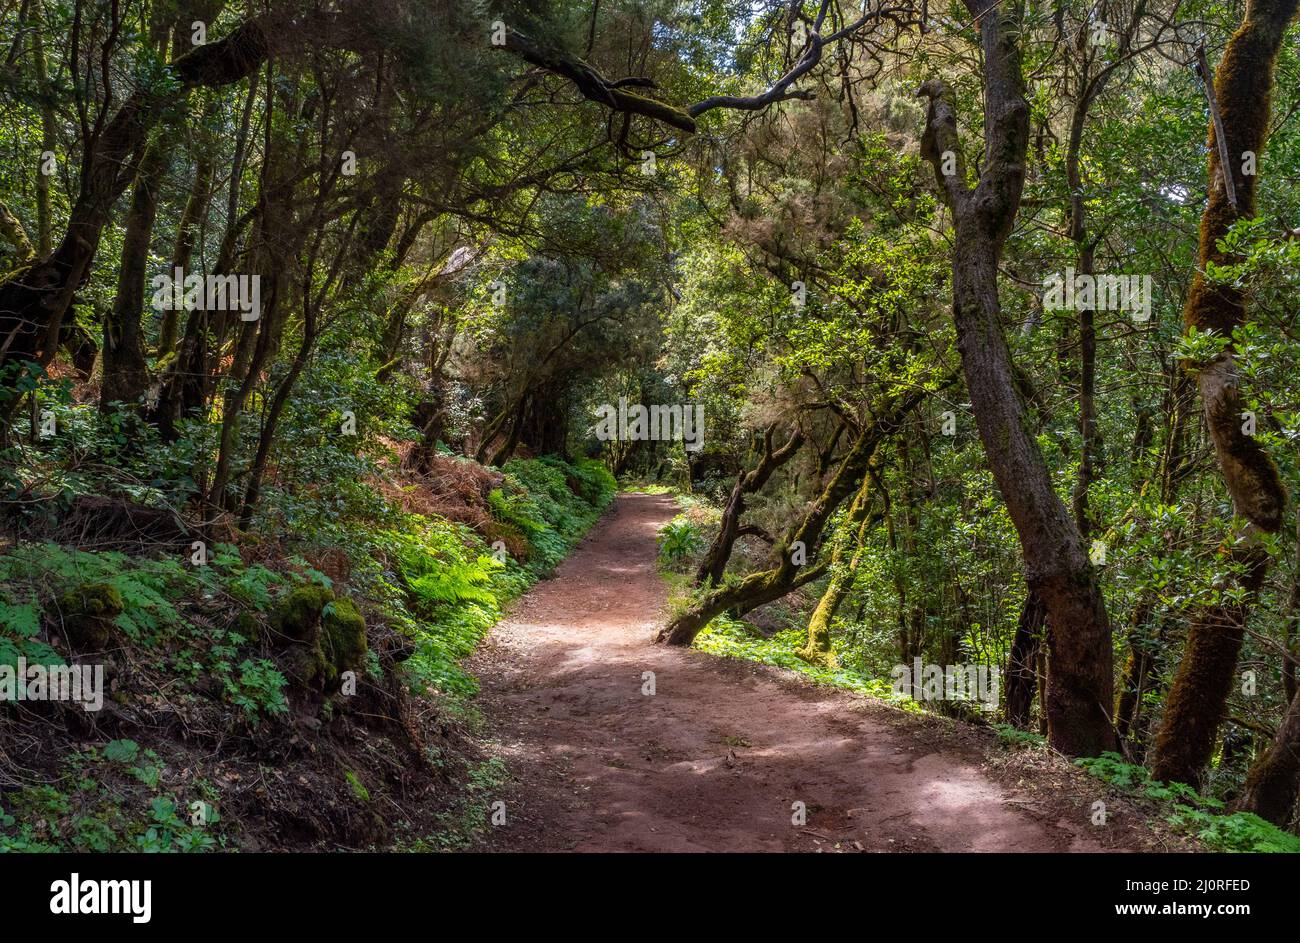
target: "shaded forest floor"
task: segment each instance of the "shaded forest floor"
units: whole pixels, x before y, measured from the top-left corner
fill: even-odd
[[[556,573],[525,596],[467,666],[482,682],[481,704],[495,751],[512,774],[505,793],[506,823],[488,830],[477,846],[482,850],[685,851],[1039,851],[1172,850],[1183,843],[1145,825],[1143,811],[1106,791],[1064,760],[1040,750],[1030,759],[1001,747],[992,732],[937,717],[911,715],[862,696],[808,683],[789,671],[652,644],[668,593],[656,565],[655,531],[678,511],[670,496],[625,494]],[[1093,802],[1107,802],[1107,825],[1091,825]],[[807,809],[803,826],[791,822],[797,801]],[[645,672],[653,672],[655,694],[644,694]]]

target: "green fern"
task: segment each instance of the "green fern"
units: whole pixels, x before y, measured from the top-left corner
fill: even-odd
[[[489,556],[479,556],[474,562],[449,564],[426,573],[410,582],[411,591],[424,603],[433,605],[452,603],[473,602],[495,605],[498,597],[485,585],[490,581],[493,570],[502,566]]]

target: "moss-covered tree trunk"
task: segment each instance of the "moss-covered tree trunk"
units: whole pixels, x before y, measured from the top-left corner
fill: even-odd
[[[1280,826],[1288,825],[1296,808],[1297,796],[1300,791],[1300,694],[1293,697],[1271,745],[1258,759],[1249,772],[1239,808],[1257,815]]]
[[[719,587],[708,593],[659,632],[655,640],[674,645],[690,645],[697,633],[717,615],[734,608],[746,611],[775,600],[818,577],[827,569],[827,562],[816,562],[825,526],[838,507],[860,486],[875,450],[884,439],[898,431],[904,419],[925,395],[917,391],[892,401],[863,428],[827,483],[805,512],[803,517],[772,550],[772,564],[768,569],[750,574],[736,583]]]
[[[1269,560],[1258,541],[1259,532],[1275,533],[1281,528],[1286,497],[1276,466],[1261,445],[1243,431],[1243,399],[1234,351],[1231,345],[1197,374],[1204,414],[1219,466],[1237,512],[1248,524],[1224,555],[1243,573],[1237,582],[1245,599],[1207,608],[1194,617],[1183,656],[1168,695],[1152,758],[1152,773],[1157,779],[1197,784],[1211,757],[1236,668],[1249,603],[1267,575]],[[1294,17],[1300,0],[1248,0],[1243,22],[1229,42],[1215,74],[1213,87],[1225,134],[1228,165],[1222,163],[1213,119],[1209,129],[1209,198],[1200,226],[1199,256],[1202,269],[1209,262],[1225,264],[1235,261],[1217,246],[1235,222],[1255,216],[1256,175],[1241,173],[1247,160],[1257,161],[1268,136],[1276,58],[1287,27]],[[1198,271],[1185,304],[1184,317],[1187,327],[1201,332],[1214,331],[1228,338],[1247,320],[1246,299],[1240,287],[1211,283]]]
[[[976,187],[968,187],[951,94],[937,79],[925,83],[920,91],[930,102],[921,155],[933,164],[938,185],[953,214],[956,232],[953,259],[954,323],[975,418],[991,469],[1021,541],[1028,588],[1043,600],[1050,628],[1046,714],[1051,744],[1068,755],[1095,755],[1114,747],[1111,631],[1108,614],[1076,522],[1055,492],[1052,477],[1032,432],[1003,330],[998,281],[998,260],[1017,213],[1024,183],[1030,121],[1020,46],[1022,27],[1020,9],[989,0],[966,0],[969,13],[979,21],[984,63],[985,160]]]
[[[814,664],[834,666],[835,658],[833,651],[831,626],[841,604],[853,586],[854,578],[863,556],[863,546],[872,521],[869,514],[871,506],[871,476],[867,475],[855,496],[840,527],[841,534],[832,552],[829,581],[809,621],[807,629],[807,643],[800,653],[801,657]]]
[[[781,448],[773,449],[773,438],[776,426],[772,425],[765,429],[761,455],[755,467],[739,475],[724,507],[717,532],[703,556],[695,575],[695,585],[714,586],[721,582],[734,545],[740,534],[740,521],[745,509],[747,496],[761,490],[775,470],[790,460],[802,446],[804,437],[801,431],[795,430]]]

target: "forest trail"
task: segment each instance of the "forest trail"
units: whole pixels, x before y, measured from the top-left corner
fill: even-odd
[[[624,494],[550,580],[537,585],[499,626],[470,664],[483,683],[480,699],[496,749],[511,773],[506,825],[488,830],[483,850],[674,851],[817,851],[980,851],[1101,851],[1080,826],[1012,804],[1014,797],[981,771],[974,751],[914,740],[891,720],[892,709],[866,698],[814,685],[750,663],[652,643],[666,599],[666,585],[656,571],[656,531],[677,512],[670,496]],[[792,825],[792,803],[806,803],[806,826]],[[657,694],[642,694],[645,671],[654,671]]]

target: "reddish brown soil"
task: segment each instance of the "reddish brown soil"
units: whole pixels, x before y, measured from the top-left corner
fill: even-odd
[[[898,712],[870,699],[801,682],[795,676],[743,662],[652,644],[667,592],[656,568],[655,531],[677,511],[670,496],[625,495],[553,577],[527,595],[470,665],[483,681],[482,703],[497,753],[514,778],[505,794],[507,821],[484,836],[483,850],[676,851],[1099,851],[1084,815],[1032,809],[981,767],[981,752],[958,736],[912,735]],[[806,804],[806,824],[791,824],[793,802]],[[643,672],[654,671],[657,694],[643,695]]]

